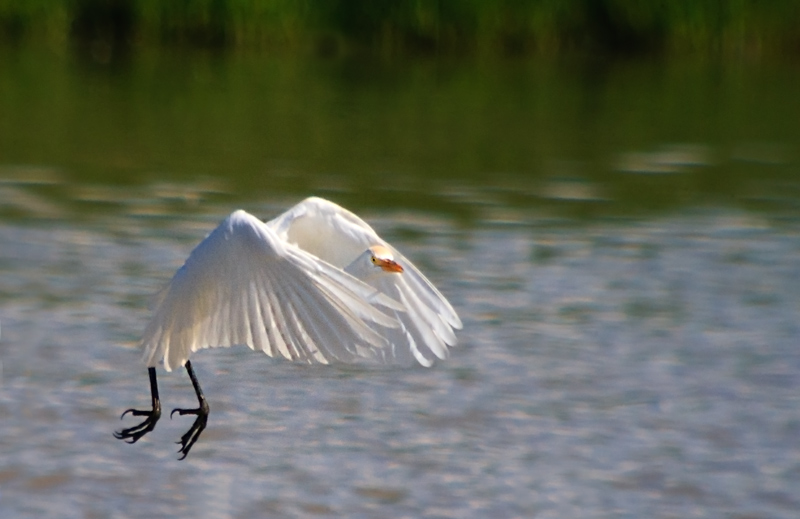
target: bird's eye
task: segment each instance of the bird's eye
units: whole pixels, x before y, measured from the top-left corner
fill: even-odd
[[[377,258],[373,256],[371,258],[371,262],[374,264],[378,263],[377,262]]]

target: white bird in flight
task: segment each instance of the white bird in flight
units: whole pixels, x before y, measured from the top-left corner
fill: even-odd
[[[154,428],[161,414],[155,367],[161,361],[166,371],[185,365],[200,405],[194,409],[174,409],[172,413],[197,415],[195,422],[179,443],[183,460],[206,426],[209,408],[188,357],[200,348],[246,345],[269,355],[307,363],[354,362],[392,363],[432,365],[435,358],[444,359],[456,341],[454,330],[463,326],[453,307],[416,267],[355,214],[325,199],[310,197],[266,223],[240,209],[231,214],[196,247],[166,287],[158,294],[152,318],[141,340],[150,378],[152,410],[129,409],[122,413],[148,417],[138,425],[114,433],[117,438],[134,443]]]

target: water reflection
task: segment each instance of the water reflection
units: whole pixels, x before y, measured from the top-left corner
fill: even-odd
[[[712,150],[705,146],[699,145],[673,145],[650,152],[631,152],[621,154],[615,168],[622,172],[645,174],[653,174],[688,173],[694,168],[712,166],[716,163]]]
[[[796,226],[775,227],[766,219],[740,212],[705,210],[682,216],[574,227],[508,207],[502,220],[460,191],[461,197],[490,217],[466,228],[453,219],[415,211],[368,212],[367,218],[429,272],[465,317],[466,332],[451,358],[432,369],[384,370],[298,366],[270,360],[243,349],[202,352],[196,360],[217,417],[192,460],[180,465],[165,447],[184,423],[167,424],[148,441],[126,449],[111,437],[118,413],[135,396],[147,400],[143,368],[133,347],[147,316],[146,301],[195,244],[228,211],[227,203],[194,205],[179,198],[176,206],[143,217],[129,205],[115,202],[94,207],[96,216],[37,224],[35,219],[1,226],[3,275],[0,290],[3,313],[3,383],[0,391],[3,494],[0,503],[4,518],[28,515],[150,515],[180,512],[205,517],[249,515],[356,515],[561,516],[587,511],[595,517],[711,511],[730,513],[746,510],[775,517],[790,517],[800,458],[796,455],[795,390],[800,379],[800,359],[795,352],[800,271],[793,259],[800,245]],[[184,378],[164,376],[162,394],[167,406],[181,406],[192,392]],[[275,201],[247,208],[267,217],[281,209]],[[156,184],[147,191],[154,204],[158,193],[173,201],[173,190]],[[52,496],[46,501],[35,499],[42,491]]]
[[[286,192],[299,199],[312,191],[343,193],[362,207],[377,206],[394,197],[417,208],[419,193],[447,191],[451,184],[483,190],[501,184],[526,195],[553,177],[576,176],[558,169],[565,164],[591,185],[603,186],[601,197],[638,207],[678,208],[688,200],[721,195],[732,200],[750,195],[753,182],[793,179],[793,150],[800,148],[800,107],[793,93],[798,80],[797,68],[778,64],[756,68],[710,68],[695,63],[589,62],[578,60],[557,63],[512,61],[488,64],[440,60],[388,64],[359,60],[294,60],[280,57],[148,54],[137,56],[122,73],[89,72],[69,60],[32,52],[20,52],[0,62],[0,99],[5,117],[0,121],[0,178],[60,178],[76,184],[137,186],[163,182],[192,183],[199,177],[209,178],[222,192],[263,197]],[[617,173],[665,173],[683,172],[692,178],[637,180]],[[595,216],[620,205],[603,204],[577,216]],[[440,202],[431,196],[423,203],[429,211]]]

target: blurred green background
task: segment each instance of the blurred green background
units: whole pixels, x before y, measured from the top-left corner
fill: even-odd
[[[27,193],[73,203],[85,185],[141,186],[159,182],[204,182],[234,198],[337,193],[340,201],[356,204],[396,204],[472,215],[480,205],[462,193],[491,191],[501,205],[548,207],[577,218],[656,211],[691,205],[718,204],[794,212],[796,205],[796,152],[800,147],[799,54],[800,2],[783,0],[769,2],[704,0],[659,2],[616,0],[521,1],[331,0],[186,0],[163,2],[152,0],[0,0],[0,179],[13,183],[24,177]],[[4,207],[6,215],[28,210]]]
[[[88,45],[111,46],[116,53],[131,47],[172,45],[243,49],[276,49],[330,53],[365,49],[382,54],[442,52],[491,55],[546,54],[567,50],[601,50],[611,52],[707,52],[725,54],[795,52],[800,48],[800,37],[797,31],[800,5],[794,0],[755,1],[751,0],[682,0],[660,1],[614,0],[352,0],[182,0],[165,2],[154,0],[0,0],[0,25],[7,43],[40,42],[57,45],[69,40]]]

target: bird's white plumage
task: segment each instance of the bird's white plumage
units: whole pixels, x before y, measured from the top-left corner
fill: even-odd
[[[184,365],[191,353],[201,348],[243,345],[292,360],[326,363],[333,361],[354,362],[363,359],[381,362],[407,362],[414,358],[424,365],[430,365],[435,357],[443,358],[456,341],[453,328],[461,328],[461,322],[448,302],[419,271],[357,216],[331,202],[311,197],[266,224],[244,211],[235,211],[203,240],[157,298],[152,319],[142,338],[147,366],[154,366],[162,360],[167,370]],[[368,247],[384,245],[405,268],[402,274],[373,275],[358,261]]]
[[[383,239],[363,220],[351,212],[329,201],[316,197],[310,197],[267,223],[279,236],[322,259],[351,273],[401,304],[403,311],[394,310],[393,314],[401,324],[397,329],[379,331],[390,342],[390,347],[381,351],[383,362],[409,363],[412,357],[425,366],[430,366],[436,357],[446,359],[448,347],[456,344],[454,329],[462,328],[461,320],[447,300],[409,260]],[[381,245],[391,251],[393,257],[404,269],[403,274],[386,274],[367,277],[365,264],[352,264],[367,248],[374,245]]]

